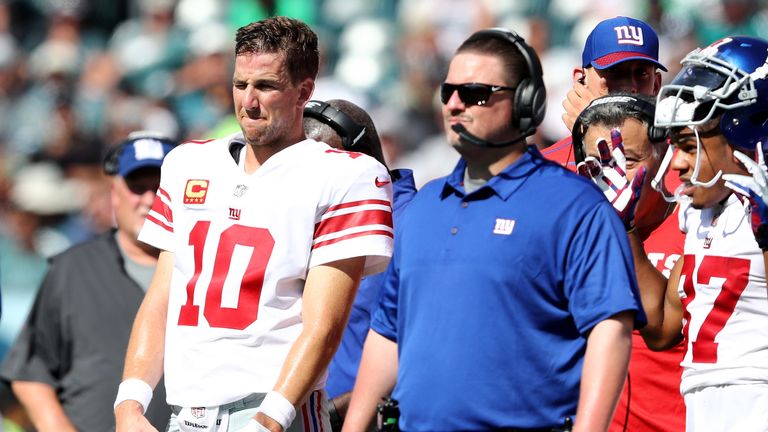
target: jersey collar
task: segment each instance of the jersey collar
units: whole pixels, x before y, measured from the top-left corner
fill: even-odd
[[[452,173],[445,178],[441,194],[441,200],[452,194],[462,197],[484,197],[490,191],[504,200],[508,199],[523,183],[528,176],[546,161],[535,145],[529,145],[526,152],[517,160],[506,168],[500,173],[488,180],[486,184],[470,194],[466,193],[464,187],[464,174],[467,164],[464,158],[460,158]]]

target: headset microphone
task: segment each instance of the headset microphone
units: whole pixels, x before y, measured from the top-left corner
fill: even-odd
[[[526,136],[522,135],[514,140],[500,143],[493,143],[471,134],[462,124],[458,123],[451,126],[452,130],[458,134],[460,138],[476,146],[494,148],[510,146],[525,140]]]

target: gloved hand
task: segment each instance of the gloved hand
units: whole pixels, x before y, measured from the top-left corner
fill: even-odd
[[[756,240],[762,251],[768,250],[768,197],[768,172],[761,144],[758,143],[756,151],[757,162],[738,151],[734,151],[734,155],[747,169],[751,176],[735,174],[725,174],[721,177],[725,180],[725,185],[749,200],[751,207],[751,225]]]
[[[639,168],[631,182],[626,177],[626,158],[624,152],[623,140],[618,129],[612,129],[611,136],[613,151],[610,150],[606,141],[602,139],[598,141],[597,146],[600,157],[599,162],[594,156],[590,156],[576,166],[579,174],[592,180],[601,190],[614,207],[629,233],[635,229],[635,210],[646,175],[647,171],[645,167]]]

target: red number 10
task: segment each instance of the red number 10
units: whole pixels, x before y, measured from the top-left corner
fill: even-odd
[[[692,356],[692,361],[698,363],[717,363],[717,343],[715,339],[733,313],[738,301],[748,284],[748,275],[751,261],[741,258],[713,256],[704,256],[697,272],[697,283],[707,285],[713,277],[724,278],[724,282],[711,310],[702,323],[695,341],[691,342]],[[685,276],[683,288],[687,298],[683,299],[684,315],[686,322],[684,329],[684,334],[687,339],[691,317],[688,306],[696,296],[694,285],[693,274],[695,263],[695,255],[685,255],[684,262],[680,273]]]
[[[266,267],[274,246],[274,240],[267,229],[238,225],[233,225],[222,232],[220,237],[211,279],[206,292],[203,314],[211,327],[238,329],[244,329],[257,320],[259,303]],[[210,221],[198,221],[190,232],[189,245],[193,247],[194,265],[194,274],[186,285],[187,301],[180,309],[178,325],[189,326],[198,326],[199,306],[193,304],[195,290],[203,265],[203,253],[210,224]],[[251,247],[252,251],[246,270],[240,285],[237,308],[221,307],[223,286],[229,271],[235,245]]]

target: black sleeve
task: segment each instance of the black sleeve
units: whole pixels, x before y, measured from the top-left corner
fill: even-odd
[[[68,369],[71,363],[68,354],[67,344],[64,340],[61,305],[61,287],[56,285],[63,280],[58,273],[55,262],[46,275],[37,294],[31,311],[17,339],[7,355],[5,360],[0,368],[0,377],[8,381],[32,381],[46,383],[57,389],[59,382]]]

